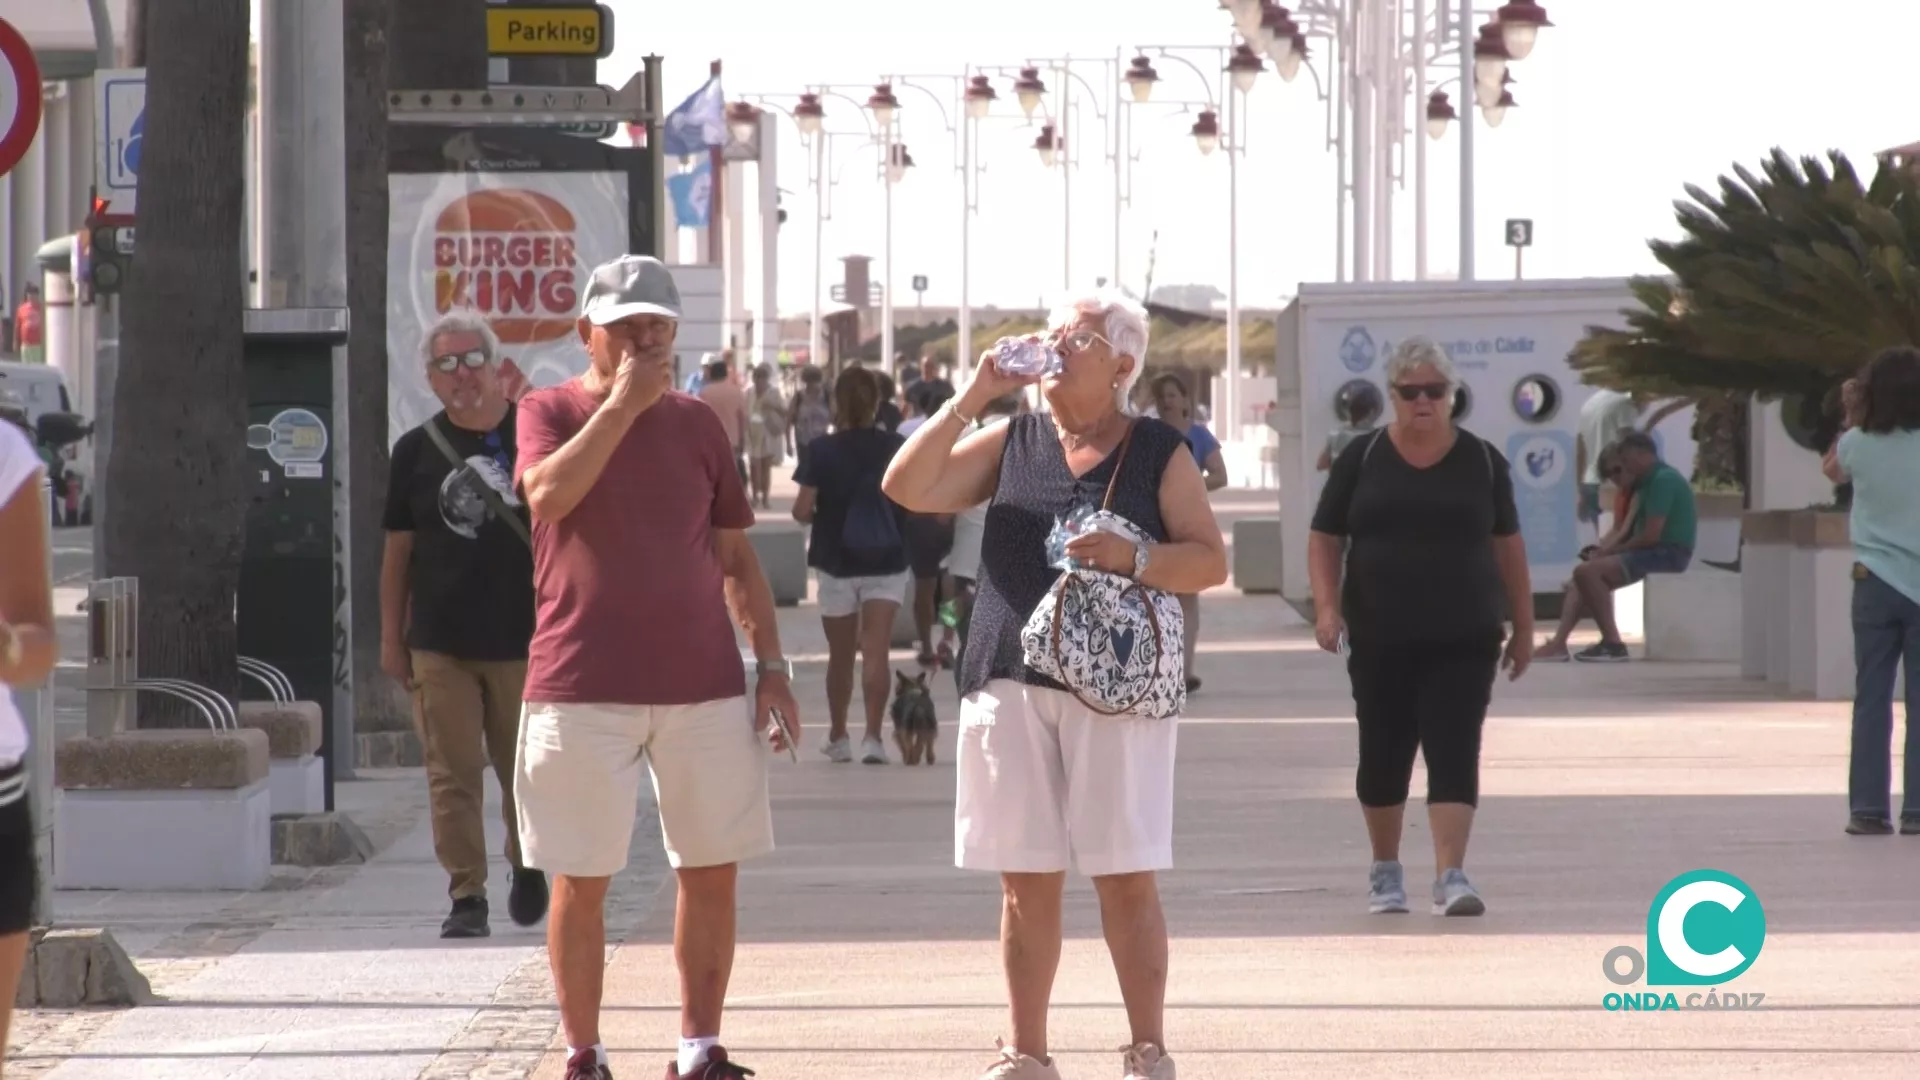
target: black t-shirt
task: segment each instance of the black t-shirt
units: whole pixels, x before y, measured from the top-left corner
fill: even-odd
[[[1354,440],[1333,463],[1311,525],[1313,531],[1349,539],[1341,607],[1351,640],[1399,644],[1438,643],[1501,635],[1504,623],[1504,594],[1491,538],[1515,535],[1519,528],[1508,461],[1488,443],[1463,430],[1446,456],[1425,470],[1407,464],[1383,429],[1378,435]]]
[[[497,430],[483,434],[452,425],[443,411],[430,418],[465,462],[457,471],[421,427],[405,432],[394,446],[383,527],[388,531],[414,534],[410,570],[411,609],[408,647],[476,661],[525,660],[534,625],[533,567],[530,547],[490,509],[479,485],[488,485],[527,523],[528,513],[513,490],[516,409],[511,405]]]
[[[837,432],[814,440],[800,457],[794,483],[816,490],[815,513],[810,532],[808,564],[822,573],[838,578],[884,576],[905,572],[909,565],[904,543],[882,556],[857,556],[842,549],[841,540],[856,494],[862,491],[884,498],[878,491],[886,469],[905,439],[897,434],[875,427]],[[900,533],[904,536],[905,512],[888,500]]]

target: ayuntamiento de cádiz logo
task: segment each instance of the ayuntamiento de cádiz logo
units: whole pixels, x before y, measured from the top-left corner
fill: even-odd
[[[1609,951],[1601,963],[1606,978],[1618,986],[1630,987],[1644,979],[1647,987],[1689,987],[1695,989],[1608,992],[1601,1003],[1609,1011],[1654,1011],[1701,1008],[1738,1009],[1759,1007],[1766,994],[1747,990],[1728,991],[1725,986],[1741,975],[1758,959],[1767,932],[1763,906],[1753,890],[1739,878],[1719,870],[1699,869],[1673,878],[1655,897],[1648,911],[1646,953],[1624,944]]]

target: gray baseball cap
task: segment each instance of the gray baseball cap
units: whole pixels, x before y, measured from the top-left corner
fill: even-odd
[[[596,325],[604,326],[635,315],[650,314],[679,320],[681,301],[676,283],[665,264],[653,257],[629,254],[621,256],[598,267],[592,273],[582,304],[582,316]]]

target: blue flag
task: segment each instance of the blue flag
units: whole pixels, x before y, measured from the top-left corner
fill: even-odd
[[[667,188],[674,207],[678,228],[703,228],[709,224],[711,212],[712,173],[710,160],[702,159],[694,170],[671,175],[667,178]]]
[[[725,146],[727,134],[724,94],[718,76],[714,76],[670,113],[664,121],[664,154],[669,157],[689,158],[706,155],[710,149]]]

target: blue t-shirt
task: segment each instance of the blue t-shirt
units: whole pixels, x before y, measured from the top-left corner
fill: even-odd
[[[1184,433],[1197,464],[1204,470],[1207,460],[1214,452],[1221,449],[1221,445],[1217,439],[1204,424],[1195,422]]]
[[[1836,460],[1852,480],[1854,496],[1850,516],[1851,537],[1857,560],[1876,576],[1916,603],[1920,603],[1920,485],[1914,480],[1920,473],[1920,429],[1878,434],[1855,429],[1845,432],[1838,441]]]

